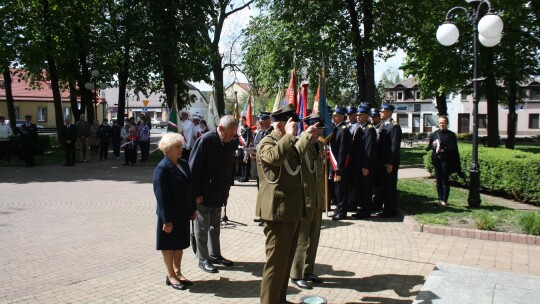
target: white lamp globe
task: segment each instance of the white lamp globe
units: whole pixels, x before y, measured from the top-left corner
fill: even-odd
[[[436,37],[439,43],[445,46],[449,46],[452,45],[457,42],[457,41],[459,37],[459,31],[457,27],[453,24],[451,23],[445,23],[440,26],[439,27],[436,33]]]
[[[481,44],[487,47],[492,47],[496,45],[501,41],[502,35],[497,36],[494,38],[487,38],[482,35],[479,35],[478,37]]]
[[[501,18],[497,15],[493,14],[487,14],[479,21],[478,26],[478,30],[481,35],[486,38],[491,39],[495,38],[501,35],[503,28],[503,22]]]
[[[89,90],[93,90],[95,88],[93,83],[86,83],[85,86],[86,89]]]

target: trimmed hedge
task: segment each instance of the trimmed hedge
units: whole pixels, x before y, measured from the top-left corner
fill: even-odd
[[[479,146],[478,154],[480,170],[480,177],[481,191],[509,197],[518,201],[535,204],[540,204],[540,154],[530,153],[517,150],[513,150],[501,148],[490,148]],[[462,168],[469,181],[469,170],[472,158],[472,145],[459,144],[459,148]],[[431,150],[423,158],[425,168],[434,176],[433,167],[431,163]],[[451,175],[451,181],[465,187],[469,185],[457,176],[456,174]]]
[[[35,153],[38,155],[42,155],[46,151],[48,151],[51,147],[51,139],[49,135],[43,135],[39,134],[37,139],[37,143],[35,147]],[[19,135],[12,135],[10,138],[10,146],[9,150],[10,150],[12,155],[22,155],[22,148]]]

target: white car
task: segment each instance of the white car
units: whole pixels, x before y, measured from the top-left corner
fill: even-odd
[[[156,128],[158,127],[163,128],[167,127],[167,122],[160,120],[159,120],[152,118],[151,121],[152,128]]]

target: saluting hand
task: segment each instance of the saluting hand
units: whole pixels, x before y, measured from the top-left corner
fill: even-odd
[[[285,133],[288,134],[292,135],[296,135],[295,128],[297,129],[297,123],[293,121],[293,120],[292,116],[287,122],[285,126]]]

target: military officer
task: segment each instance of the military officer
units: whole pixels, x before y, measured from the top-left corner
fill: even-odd
[[[266,263],[264,267],[261,285],[260,302],[266,304],[285,303],[289,276],[297,244],[300,221],[305,218],[306,210],[301,174],[301,163],[307,148],[312,142],[312,138],[316,131],[316,126],[311,126],[297,138],[295,131],[298,119],[292,105],[288,105],[271,114],[274,130],[260,141],[256,157],[258,173],[260,177],[260,187],[257,198],[256,215],[262,218],[264,225],[264,231],[266,238]]]
[[[305,124],[309,126],[313,125],[317,123],[318,129],[312,138],[312,143],[308,145],[306,153],[302,161],[301,171],[306,207],[306,217],[300,224],[298,241],[290,276],[293,283],[300,288],[305,289],[312,289],[311,282],[316,283],[322,283],[322,279],[314,274],[314,270],[315,262],[320,235],[322,215],[321,209],[324,205],[324,187],[320,186],[324,184],[324,155],[323,151],[324,147],[319,138],[322,133],[321,129],[324,129],[324,121],[317,113],[313,113],[304,119]]]
[[[380,167],[376,164],[375,168],[373,184],[373,206],[372,212],[378,212],[382,211],[382,202],[381,198],[382,194],[382,172],[384,168]],[[375,108],[371,108],[370,115],[370,122],[374,127],[377,137],[377,144],[375,150],[375,164],[379,163],[377,161],[379,148],[378,146],[379,138],[379,129],[381,124],[380,113],[379,109]]]
[[[249,148],[253,146],[253,132],[250,126],[247,125],[247,120],[245,116],[242,116],[240,121],[241,127],[238,131],[240,136],[238,138],[240,142],[238,153],[242,176],[239,181],[242,182],[248,182],[250,177],[251,167],[251,162],[250,155],[243,148]]]
[[[35,145],[36,147],[38,136],[37,125],[32,123],[32,115],[27,114],[29,115],[25,115],[25,123],[22,124],[20,128],[21,140],[24,158],[27,167],[33,167],[34,165]]]
[[[332,220],[341,220],[346,219],[348,209],[350,173],[350,169],[349,167],[352,136],[345,122],[346,109],[341,106],[336,106],[332,118],[334,123],[334,127],[331,140],[330,141],[330,173],[334,182],[334,201],[336,206]]]
[[[369,117],[370,109],[366,107],[358,107],[358,111],[359,126],[353,135],[352,154],[353,169],[355,173],[354,188],[358,189],[361,211],[354,216],[357,219],[365,219],[370,217],[372,208],[372,199],[373,181],[375,165],[375,151],[377,143],[377,137],[375,129],[369,122]]]
[[[257,117],[259,126],[259,129],[256,134],[254,140],[254,147],[256,152],[258,147],[260,142],[264,137],[272,132],[273,128],[271,125],[270,114],[272,113],[266,112],[260,112]],[[257,189],[259,189],[259,177],[255,169],[255,174]],[[259,223],[259,226],[263,226],[262,220],[259,217],[253,220]]]
[[[378,215],[383,218],[394,217],[397,213],[397,185],[398,171],[400,163],[400,148],[402,136],[402,130],[398,123],[392,119],[392,114],[394,110],[394,105],[384,103],[381,108],[381,123],[379,135],[379,155],[378,164],[382,170],[382,194],[383,212]]]
[[[357,114],[357,107],[353,106],[347,106],[347,110],[348,126],[351,134],[353,134],[357,127],[358,127]]]

